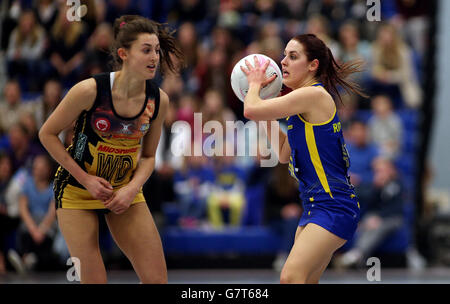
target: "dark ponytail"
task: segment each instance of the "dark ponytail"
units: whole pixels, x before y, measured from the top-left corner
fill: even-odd
[[[161,71],[163,74],[168,70],[174,73],[178,73],[179,69],[184,65],[184,59],[181,50],[173,36],[174,31],[170,31],[167,25],[159,23],[138,15],[125,15],[116,19],[113,26],[114,34],[114,43],[111,49],[111,53],[114,59],[114,68],[117,69],[121,68],[123,62],[116,52],[120,48],[130,48],[132,43],[136,40],[139,34],[144,33],[155,34],[158,38],[160,45],[160,51]]]
[[[338,86],[342,87],[347,93],[354,93],[368,99],[368,97],[362,90],[358,84],[347,79],[349,75],[362,71],[363,62],[358,60],[344,63],[339,65],[335,60],[331,50],[327,47],[323,41],[318,38],[313,34],[303,34],[292,38],[294,39],[303,45],[305,53],[309,61],[316,59],[319,61],[319,66],[316,74],[316,78],[321,81],[327,91],[337,98],[342,104],[342,99],[339,91]]]

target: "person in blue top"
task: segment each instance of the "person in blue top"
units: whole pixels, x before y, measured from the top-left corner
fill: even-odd
[[[365,95],[357,85],[345,79],[349,75],[360,70],[360,62],[336,63],[330,50],[319,38],[312,34],[297,35],[289,41],[284,51],[284,57],[281,62],[284,85],[292,90],[288,94],[263,101],[259,96],[259,92],[262,87],[275,79],[276,75],[267,78],[265,72],[269,62],[261,64],[255,59],[254,67],[248,60],[245,67],[241,66],[242,71],[247,75],[249,90],[244,103],[244,116],[249,119],[260,121],[268,121],[267,133],[273,147],[281,163],[289,163],[289,172],[299,183],[300,198],[303,204],[303,212],[297,230],[293,247],[281,272],[280,283],[317,283],[330,261],[334,252],[352,238],[360,218],[359,203],[348,175],[350,161],[342,133],[341,124],[337,115],[334,97],[340,100],[340,95],[337,86],[342,86],[348,93],[353,92],[365,97]],[[287,135],[280,131],[278,122],[270,121],[286,117],[288,124]]]

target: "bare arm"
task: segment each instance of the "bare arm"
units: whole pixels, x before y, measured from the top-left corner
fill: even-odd
[[[278,122],[274,120],[265,121],[267,125],[266,134],[272,147],[277,155],[280,163],[288,163],[291,152],[291,149],[288,141],[287,136],[281,129]],[[277,141],[273,140],[272,135],[272,123],[276,124],[275,125],[274,133],[276,134],[278,133],[279,140]],[[276,145],[278,142],[278,146]]]
[[[155,158],[156,152],[160,138],[163,122],[164,122],[169,104],[169,98],[167,94],[160,89],[160,106],[158,116],[153,122],[150,127],[149,132],[144,136],[140,159],[137,168],[129,185],[139,190],[142,186],[148,179],[151,175],[154,169],[155,165]]]
[[[112,186],[105,180],[99,177],[95,177],[90,175],[81,168],[69,154],[66,150],[58,137],[59,133],[71,125],[78,117],[82,112],[91,108],[96,97],[96,84],[94,79],[90,78],[75,85],[67,94],[41,128],[39,132],[39,139],[52,157],[62,166],[82,185],[97,199],[106,200],[112,195]]]
[[[322,88],[316,87],[306,87],[297,89],[283,96],[270,99],[263,100],[259,97],[259,93],[261,86],[255,83],[251,83],[244,104],[244,116],[249,119],[258,120],[270,120],[283,118],[301,113],[310,113],[313,109],[316,111],[326,107],[326,102],[324,102],[327,94]]]
[[[256,120],[270,120],[283,118],[301,113],[304,114],[313,114],[318,117],[324,114],[334,110],[334,104],[331,97],[326,91],[319,87],[304,87],[296,89],[286,95],[264,100],[259,97],[259,93],[262,86],[274,80],[274,76],[266,80],[265,72],[269,63],[269,60],[261,66],[256,59],[254,67],[246,60],[247,69],[241,66],[241,70],[247,75],[247,79],[249,83],[249,90],[245,98],[244,105],[244,116],[249,119]],[[324,120],[329,119],[327,116]]]

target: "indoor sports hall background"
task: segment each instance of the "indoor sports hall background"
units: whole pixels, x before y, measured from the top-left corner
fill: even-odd
[[[381,265],[382,282],[450,282],[450,161],[449,114],[450,87],[444,82],[450,72],[450,39],[450,1],[400,0],[175,0],[161,1],[127,0],[1,0],[0,8],[0,283],[42,282],[66,282],[68,250],[56,226],[50,238],[32,255],[22,256],[25,234],[18,200],[22,194],[27,194],[24,182],[30,176],[35,157],[44,152],[37,137],[38,130],[69,88],[77,82],[97,73],[111,71],[109,49],[113,40],[112,23],[116,17],[125,14],[138,14],[172,26],[188,63],[179,75],[159,75],[156,80],[170,98],[170,107],[158,149],[155,171],[144,187],[144,193],[161,235],[169,271],[169,282],[188,283],[222,282],[275,283],[292,244],[301,209],[295,180],[289,176],[287,165],[260,167],[261,156],[176,156],[171,150],[176,137],[171,126],[177,121],[187,121],[194,129],[194,113],[201,113],[203,124],[214,119],[224,126],[227,121],[247,121],[243,116],[243,105],[230,89],[230,74],[235,63],[247,54],[262,53],[280,63],[286,43],[296,34],[314,33],[327,44],[339,62],[358,59],[365,60],[365,69],[354,78],[371,98],[346,97],[338,110],[351,159],[351,177],[359,195],[363,216],[355,238],[337,252],[321,281],[343,283],[369,283],[368,268],[379,264],[366,263],[371,256]],[[101,217],[100,242],[103,256],[113,282],[138,282],[130,264],[114,243]],[[41,206],[34,206],[30,196],[30,210],[38,218],[46,215]],[[69,128],[60,137],[66,146],[70,144],[72,132]],[[253,144],[250,134],[245,141],[248,147]]]

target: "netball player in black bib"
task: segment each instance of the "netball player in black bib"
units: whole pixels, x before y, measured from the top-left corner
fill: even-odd
[[[72,256],[80,260],[80,277],[82,283],[107,283],[106,271],[99,248],[98,235],[98,212],[104,213],[108,226],[115,241],[130,261],[142,283],[167,283],[167,271],[160,237],[142,193],[142,187],[154,169],[156,151],[169,102],[168,97],[152,80],[161,61],[162,72],[166,69],[176,72],[177,62],[182,62],[182,55],[168,29],[162,25],[140,16],[127,15],[116,19],[114,26],[115,46],[113,54],[120,68],[115,72],[96,75],[77,84],[70,90],[40,130],[39,136],[42,143],[60,166],[55,177],[54,188],[58,222]],[[57,135],[76,120],[72,145],[66,150]]]

